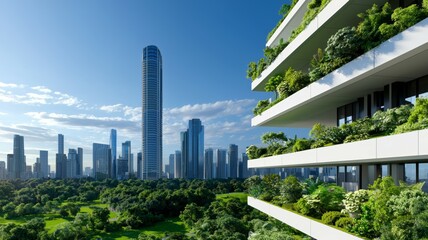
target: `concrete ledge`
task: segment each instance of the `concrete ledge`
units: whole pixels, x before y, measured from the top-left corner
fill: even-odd
[[[355,142],[336,145],[286,154],[251,160],[248,161],[248,168],[265,168],[288,167],[314,167],[344,165],[350,165],[366,163],[401,162],[424,159],[428,159],[428,129],[376,138]]]
[[[288,225],[316,239],[321,240],[361,240],[362,238],[357,237],[332,227],[318,222],[308,218],[284,209],[274,205],[257,199],[252,197],[248,197],[247,201],[248,205]]]

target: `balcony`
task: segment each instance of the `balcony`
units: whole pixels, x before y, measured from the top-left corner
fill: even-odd
[[[359,21],[357,14],[363,12],[374,4],[383,4],[387,0],[372,0],[368,1],[352,0],[332,0],[315,18],[283,51],[269,67],[263,71],[259,77],[252,82],[252,91],[264,91],[264,87],[269,78],[276,74],[283,73],[289,67],[299,70],[307,70],[310,61],[319,48],[324,48],[329,37],[339,29],[348,26],[356,25]],[[287,36],[289,30],[287,26],[288,22],[284,21],[271,38],[272,40],[276,35],[275,42]],[[296,8],[296,11],[303,8]],[[282,33],[284,37],[280,37]]]
[[[318,167],[322,166],[351,165],[369,163],[388,163],[401,162],[424,159],[428,159],[428,129],[376,138],[355,142],[347,143],[292,153],[251,160],[248,161],[248,168],[265,168],[288,167]]]
[[[322,123],[328,125],[336,125],[336,108],[340,106],[356,100],[359,97],[363,96],[381,88],[385,85],[397,81],[401,81],[405,82],[428,74],[428,69],[426,66],[426,59],[428,59],[428,19],[425,19],[412,27],[393,37],[382,44],[317,81],[304,88],[275,105],[252,119],[252,126],[302,127],[310,127],[315,123]],[[283,51],[279,58],[283,55]]]
[[[252,197],[248,197],[248,205],[272,217],[316,239],[321,240],[325,239],[328,240],[361,240],[361,238],[355,236],[319,222],[295,213],[271,204],[257,199]]]
[[[273,47],[279,44],[281,38],[285,41],[290,37],[292,31],[298,27],[302,21],[304,15],[307,10],[308,3],[312,1],[313,0],[301,0],[296,3],[296,4],[291,10],[287,16],[274,33],[269,39],[266,44],[267,47]]]

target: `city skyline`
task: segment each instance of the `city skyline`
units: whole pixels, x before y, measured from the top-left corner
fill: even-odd
[[[179,149],[179,132],[185,130],[189,119],[200,118],[206,127],[205,138],[206,147],[225,148],[231,143],[237,144],[242,153],[249,144],[258,143],[262,132],[277,130],[273,128],[250,129],[251,111],[259,99],[268,98],[270,94],[262,94],[255,96],[249,90],[245,73],[249,59],[258,59],[263,52],[254,53],[253,49],[262,48],[266,42],[264,38],[281,16],[274,14],[283,3],[274,1],[249,3],[245,1],[206,3],[191,1],[168,3],[165,9],[165,2],[128,2],[130,4],[58,3],[24,1],[20,4],[13,2],[1,2],[0,7],[5,12],[0,17],[0,34],[9,38],[2,38],[0,64],[0,160],[7,161],[7,154],[12,154],[13,134],[25,136],[27,164],[34,164],[41,150],[48,150],[49,163],[54,170],[57,150],[57,134],[62,133],[65,137],[64,149],[83,148],[84,160],[83,167],[92,166],[92,142],[109,143],[110,128],[118,129],[117,142],[132,141],[135,154],[140,151],[141,141],[141,52],[146,45],[155,44],[162,50],[164,70],[163,133],[163,162],[167,162],[170,153]],[[224,18],[216,22],[197,9],[212,9],[212,14],[221,13]],[[290,136],[303,131],[286,130]],[[244,4],[248,11],[237,16]],[[237,51],[243,54],[227,54],[232,51]],[[81,18],[74,17],[79,13]]]

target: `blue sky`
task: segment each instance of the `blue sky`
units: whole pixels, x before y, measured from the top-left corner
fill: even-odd
[[[293,129],[250,128],[252,109],[258,100],[270,97],[267,93],[250,92],[250,81],[245,76],[248,63],[261,57],[267,34],[275,25],[280,18],[278,11],[284,1],[274,0],[228,0],[206,1],[195,0],[87,1],[55,0],[19,1],[0,1],[0,160],[6,160],[6,154],[13,151],[13,134],[24,135],[28,165],[34,163],[40,149],[49,151],[49,162],[53,167],[57,150],[57,133],[65,134],[65,149],[84,147],[84,166],[92,166],[92,142],[108,143],[110,128],[118,129],[118,153],[122,142],[132,140],[132,151],[136,153],[141,149],[140,119],[141,115],[141,52],[145,46],[153,44],[159,47],[163,56],[164,84],[163,102],[164,106],[164,159],[179,147],[179,132],[186,129],[187,121],[192,118],[200,118],[205,126],[205,147],[225,148],[231,143],[238,144],[242,153],[249,144],[259,143],[262,132],[282,130],[290,135],[305,132]]]

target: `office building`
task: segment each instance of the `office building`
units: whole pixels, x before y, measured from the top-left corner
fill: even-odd
[[[227,179],[227,167],[226,162],[227,156],[226,158],[227,152],[227,150],[223,149],[218,149],[214,150],[214,159],[216,163],[216,178],[225,179]]]
[[[157,179],[161,177],[162,167],[162,113],[163,109],[162,100],[162,83],[163,79],[162,74],[162,57],[158,47],[150,45],[143,49],[142,66],[142,164],[143,179]]]
[[[142,179],[142,154],[140,151],[137,155],[137,179]]]
[[[128,178],[129,174],[128,173],[128,169],[129,163],[128,165],[128,160],[121,157],[120,156],[117,160],[118,168],[117,175],[117,179],[121,179],[120,180]]]
[[[426,62],[428,58],[428,19],[426,18],[413,26],[382,42],[372,44],[377,46],[370,50],[362,50],[360,56],[350,56],[356,51],[349,51],[348,59],[353,59],[327,74],[311,80],[311,83],[297,91],[289,94],[261,114],[254,117],[251,121],[251,126],[309,128],[318,123],[328,126],[339,126],[372,116],[378,111],[386,111],[404,104],[414,104],[417,98],[428,96],[428,70]],[[332,181],[350,191],[368,187],[379,176],[391,176],[397,184],[401,181],[409,183],[427,181],[428,163],[428,153],[426,145],[428,141],[428,130],[424,129],[387,136],[357,140],[351,142],[316,148],[262,158],[249,160],[248,165],[249,169],[286,168],[285,172],[302,176],[321,176],[324,180]],[[387,2],[394,8],[422,1],[388,1],[330,0],[325,6],[301,32],[293,38],[271,64],[265,68],[251,84],[252,91],[263,91],[270,78],[294,68],[308,74],[308,69],[316,70],[311,63],[319,49],[325,49],[331,36],[344,27],[354,27],[362,20],[357,16],[372,7],[374,3],[380,6]],[[300,216],[290,217],[292,213],[284,209],[277,208],[268,203],[249,197],[248,204],[287,224],[292,226],[315,239],[358,239],[354,236]],[[300,0],[295,5],[267,42],[266,47],[275,48],[282,40],[287,41],[307,12],[310,1]],[[317,76],[313,71],[311,77]],[[383,22],[379,17],[376,21]]]
[[[199,119],[190,119],[188,125],[187,131],[181,133],[182,162],[183,176],[184,178],[193,179],[197,178],[199,179],[203,179],[204,173],[203,174],[204,168],[204,127]]]
[[[131,142],[129,141],[125,141],[127,142],[122,143],[122,159],[126,160],[128,165],[127,170],[128,174],[131,174],[133,171],[133,160],[131,156],[132,156],[131,147]]]
[[[56,178],[60,179],[64,179],[67,178],[67,157],[65,153],[64,155],[64,137],[62,134],[58,134],[58,151],[56,155]]]
[[[14,177],[15,170],[14,165],[14,159],[13,154],[7,154],[7,178],[9,179],[13,179]]]
[[[169,157],[169,167],[167,172],[168,176],[166,177],[170,178],[174,178],[174,170],[175,172],[174,162],[175,154],[170,154]]]
[[[64,154],[64,135],[60,134],[58,134],[58,154]]]
[[[237,178],[238,174],[238,146],[234,144],[230,144],[229,146],[228,153],[228,159],[229,167],[228,165],[229,173],[228,177],[233,178]]]
[[[14,170],[12,179],[25,179],[27,174],[26,173],[26,160],[24,146],[24,137],[19,135],[14,135],[14,138],[13,159]]]
[[[110,144],[112,160],[112,171],[111,175],[113,179],[116,179],[117,177],[117,133],[116,129],[111,129],[110,136]]]
[[[74,149],[69,149],[67,163],[67,171],[66,178],[74,178],[78,177],[78,168],[79,162],[78,164],[79,159],[77,151]]]
[[[213,175],[213,170],[214,156],[214,152],[212,148],[207,148],[209,149],[205,149],[204,162],[204,179],[210,179],[214,178]]]
[[[39,154],[40,166],[40,175],[39,177],[43,178],[47,178],[49,175],[48,155],[48,151],[45,151],[41,150]]]
[[[111,150],[109,145],[105,144],[93,143],[93,173],[95,178],[97,179],[101,179],[110,178],[111,176]]]
[[[182,163],[181,158],[182,156],[181,151],[175,151],[174,158],[174,178],[183,178],[182,169]]]
[[[2,180],[7,179],[6,163],[5,161],[0,161],[0,179]]]

